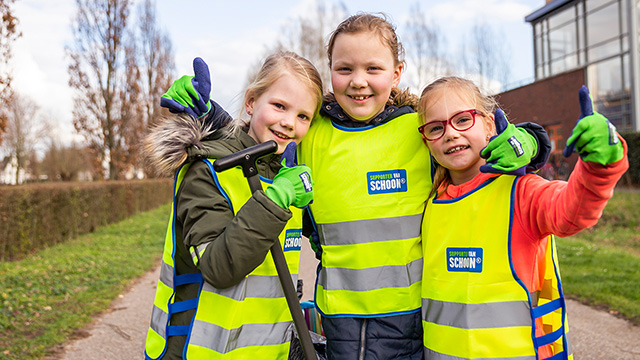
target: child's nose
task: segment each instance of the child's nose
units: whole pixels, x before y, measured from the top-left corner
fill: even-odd
[[[459,131],[455,130],[451,125],[448,124],[445,126],[443,138],[446,140],[449,139],[454,139],[458,137],[459,137],[460,134]]]
[[[352,87],[361,88],[367,86],[367,83],[365,75],[361,72],[360,71],[356,71],[353,75],[352,79],[351,80],[351,85]]]
[[[295,115],[289,114],[288,113],[283,115],[280,122],[281,126],[291,129],[293,129],[295,127],[296,117]]]

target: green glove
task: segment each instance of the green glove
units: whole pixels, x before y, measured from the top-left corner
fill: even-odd
[[[278,205],[285,209],[292,205],[299,208],[306,207],[313,199],[313,182],[310,169],[304,165],[296,165],[296,143],[292,142],[287,145],[282,155],[282,164],[283,166],[275,177],[272,184],[265,189],[265,194]]]
[[[587,87],[584,84],[579,91],[579,98],[581,111],[581,115],[575,126],[563,152],[564,157],[569,157],[573,152],[576,149],[583,161],[594,162],[598,163],[602,165],[607,165],[619,161],[624,155],[624,148],[618,138],[615,126],[609,122],[607,118],[596,112],[594,114],[592,101]]]
[[[174,82],[166,93],[161,96],[161,106],[167,108],[173,113],[187,113],[193,117],[198,119],[208,113],[212,106],[210,100],[211,83],[209,69],[205,62],[200,58],[195,58],[193,62],[194,76],[183,76]]]
[[[506,117],[501,109],[497,109],[495,115],[494,119],[497,135],[492,137],[486,147],[482,149],[480,156],[486,159],[486,164],[480,167],[480,172],[520,175],[525,175],[527,166],[537,154],[538,150],[538,145],[535,137],[526,130],[515,126],[507,121]]]

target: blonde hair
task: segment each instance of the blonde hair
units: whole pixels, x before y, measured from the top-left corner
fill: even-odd
[[[316,98],[316,109],[313,118],[317,116],[321,105],[323,92],[323,86],[321,76],[315,67],[310,61],[299,55],[293,52],[287,51],[279,51],[267,57],[252,83],[247,87],[243,101],[243,105],[247,103],[250,99],[257,99],[263,94],[282,76],[286,73],[293,75],[300,80],[307,84],[309,90],[313,92]],[[231,124],[231,134],[240,128],[248,125],[249,120],[243,120],[239,116],[238,119]]]
[[[491,119],[488,115],[493,114],[498,107],[497,101],[491,96],[484,95],[476,85],[470,80],[454,76],[446,76],[436,80],[424,88],[421,94],[418,105],[418,113],[421,125],[426,122],[427,111],[434,102],[440,100],[434,95],[439,91],[451,89],[459,93],[466,94],[475,104],[476,109],[480,112],[484,121],[485,128],[490,131],[492,124],[490,123]],[[447,184],[451,183],[451,178],[448,169],[437,163],[434,158],[435,172],[432,188],[429,197],[435,195],[442,184]]]

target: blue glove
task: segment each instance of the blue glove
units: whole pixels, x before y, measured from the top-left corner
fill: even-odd
[[[166,93],[161,96],[161,106],[167,108],[173,113],[187,113],[195,118],[199,118],[208,113],[211,108],[210,96],[211,86],[210,74],[207,64],[200,58],[198,57],[193,60],[194,76],[190,76],[186,75],[175,81]]]
[[[491,137],[489,142],[486,147],[481,150],[480,156],[487,159],[487,163],[479,168],[481,172],[517,175],[526,175],[527,166],[537,154],[537,140],[526,130],[518,127],[508,122],[502,110],[497,108],[494,120],[497,134]]]
[[[624,155],[624,148],[618,138],[615,126],[609,122],[607,118],[596,112],[594,114],[592,101],[587,87],[584,84],[579,91],[579,98],[581,113],[579,118],[567,142],[563,155],[568,158],[576,149],[583,161],[594,162],[598,163],[602,165],[607,165],[619,161]]]

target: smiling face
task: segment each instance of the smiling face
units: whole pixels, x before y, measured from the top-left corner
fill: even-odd
[[[484,113],[481,109],[477,109],[480,113],[476,115],[474,125],[466,131],[457,131],[449,125],[445,126],[444,136],[434,141],[427,141],[427,146],[437,162],[448,170],[453,184],[459,185],[472,179],[480,172],[479,167],[486,162],[479,156],[480,152],[486,145],[493,131],[493,115]],[[472,94],[463,94],[464,90],[446,87],[440,90],[434,91],[429,101],[430,105],[426,108],[424,120],[426,124],[432,121],[445,121],[457,113],[471,109],[476,109],[478,106]]]
[[[349,117],[353,120],[367,122],[383,111],[392,89],[398,85],[402,69],[402,64],[396,65],[390,49],[383,44],[375,32],[366,31],[355,33],[343,33],[337,36],[334,42],[331,63],[331,80],[333,90],[336,100]]]
[[[289,143],[293,141],[298,144],[306,134],[309,128],[311,120],[315,113],[317,106],[317,94],[310,88],[309,84],[288,72],[281,75],[267,90],[258,97],[248,95],[245,105],[246,112],[251,116],[248,133],[258,144],[274,139],[278,145],[277,154],[281,154]]]

